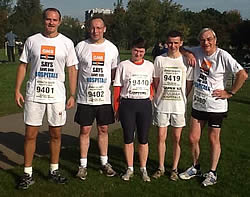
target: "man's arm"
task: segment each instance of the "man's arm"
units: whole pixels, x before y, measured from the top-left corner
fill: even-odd
[[[24,99],[22,94],[21,93],[21,87],[26,74],[28,64],[26,63],[21,62],[18,67],[17,70],[16,78],[15,89],[15,101],[18,106],[22,108],[22,104],[24,103]]]
[[[248,77],[248,75],[244,69],[236,73],[236,78],[234,83],[230,91],[222,90],[214,90],[212,94],[212,96],[216,97],[220,99],[229,98],[233,96],[233,95],[237,93],[237,91],[241,88],[245,81]]]
[[[161,78],[155,77],[153,79],[153,84],[155,92],[156,94],[157,91],[160,79]]]
[[[183,47],[181,47],[180,50],[181,54],[187,58],[187,62],[190,66],[194,67],[196,64],[196,59],[194,55],[191,51],[188,50]]]
[[[70,96],[67,102],[66,108],[69,109],[73,107],[74,107],[75,101],[75,97],[77,82],[77,73],[78,73],[76,68],[74,64],[73,66],[68,67],[69,83]]]
[[[187,80],[186,83],[186,96],[187,98],[190,93],[192,89],[193,85],[193,81],[191,81]]]

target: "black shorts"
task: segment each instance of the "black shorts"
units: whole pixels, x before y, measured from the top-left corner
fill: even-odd
[[[113,109],[111,104],[99,105],[93,105],[77,104],[77,109],[74,120],[76,122],[80,125],[83,126],[91,126],[96,118],[97,125],[101,126],[102,125],[106,125],[114,123],[114,114]]]
[[[208,126],[214,128],[221,128],[223,120],[223,119],[227,117],[227,112],[218,113],[214,112],[205,112],[196,110],[192,108],[192,112],[191,114],[193,118],[200,120],[206,121],[208,122]]]
[[[129,144],[133,142],[135,134],[135,130],[137,130],[138,140],[140,144],[147,144],[148,142],[148,134],[152,121],[152,108],[151,101],[148,99],[122,99],[121,102],[119,109],[119,116],[123,130],[124,136],[124,142],[125,144]]]

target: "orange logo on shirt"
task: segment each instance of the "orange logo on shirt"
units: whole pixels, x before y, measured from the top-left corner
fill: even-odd
[[[201,69],[205,71],[209,71],[209,70],[212,66],[211,62],[205,59],[204,59],[201,66]]]
[[[105,57],[105,53],[103,52],[92,52],[92,65],[99,65],[103,66],[104,64]]]
[[[55,46],[41,46],[41,52],[40,59],[53,60],[55,59]]]

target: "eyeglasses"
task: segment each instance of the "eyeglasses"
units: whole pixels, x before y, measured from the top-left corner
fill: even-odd
[[[213,37],[209,37],[205,39],[200,39],[201,44],[202,43],[205,43],[206,41],[211,42],[216,38]]]

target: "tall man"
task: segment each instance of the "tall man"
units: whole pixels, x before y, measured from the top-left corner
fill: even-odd
[[[24,79],[27,69],[29,63],[31,67],[29,79],[27,83],[24,110],[24,121],[26,125],[24,148],[24,175],[21,179],[18,187],[22,189],[26,189],[34,183],[32,172],[32,162],[36,146],[36,140],[38,133],[45,111],[47,111],[47,116],[49,125],[50,141],[50,154],[51,152],[50,162],[49,179],[59,184],[63,184],[68,180],[59,173],[59,158],[61,142],[61,129],[66,121],[65,103],[66,99],[64,82],[65,80],[65,65],[68,69],[69,78],[70,96],[66,105],[68,109],[73,107],[75,103],[74,99],[75,95],[77,78],[77,71],[75,66],[78,62],[75,52],[73,42],[63,35],[58,32],[58,28],[61,23],[61,14],[56,8],[49,8],[43,11],[44,28],[44,32],[36,34],[28,38],[25,43],[23,52],[20,58],[21,62],[17,70],[16,86],[15,91],[15,100],[18,106],[21,107],[24,99],[20,91],[22,83]]]
[[[180,53],[180,48],[183,44],[183,39],[181,33],[177,31],[172,31],[168,33],[166,43],[168,47],[168,52],[160,56],[156,57],[155,61],[155,65],[154,82],[156,92],[154,100],[154,119],[153,123],[158,127],[158,149],[159,165],[158,170],[154,173],[153,178],[158,178],[164,175],[165,169],[164,165],[166,148],[165,142],[167,137],[167,130],[169,125],[173,126],[172,130],[173,142],[173,161],[172,170],[171,174],[170,179],[176,181],[178,178],[178,165],[180,157],[181,151],[180,145],[180,141],[182,129],[185,125],[185,121],[186,101],[187,103],[186,95],[188,95],[192,87],[193,73],[192,68],[188,66],[186,58]]]
[[[80,126],[80,163],[79,170],[76,176],[85,181],[87,174],[87,157],[89,146],[90,138],[89,138],[93,122],[96,118],[98,134],[98,143],[100,152],[101,172],[108,176],[113,176],[116,174],[112,167],[108,162],[108,125],[114,123],[114,115],[111,103],[111,93],[110,88],[111,82],[114,78],[115,72],[119,58],[117,47],[103,37],[106,31],[106,27],[102,18],[98,17],[94,17],[90,20],[89,29],[90,38],[79,43],[76,47],[76,52],[78,57],[79,63],[77,102],[78,104],[75,116],[75,120]]]
[[[15,43],[17,36],[18,35],[14,34],[12,30],[6,34],[5,37],[5,38],[7,42],[7,51],[8,61],[11,62],[11,59],[14,63],[15,61],[15,52],[14,54],[15,47]]]
[[[191,146],[191,150],[193,159],[193,165],[184,172],[179,175],[181,179],[189,179],[196,176],[201,175],[199,160],[200,150],[199,143],[200,141],[201,131],[204,127],[207,122],[208,124],[208,133],[210,145],[210,171],[204,174],[204,180],[202,183],[203,186],[207,186],[216,184],[217,178],[216,170],[220,156],[221,151],[220,138],[220,133],[223,119],[226,117],[228,109],[227,99],[232,97],[241,87],[247,78],[248,76],[244,69],[241,66],[229,53],[221,49],[216,46],[217,38],[215,32],[209,28],[203,28],[198,37],[201,46],[189,49],[195,54],[198,64],[194,69],[194,92],[193,96],[191,124],[190,129],[189,138]],[[226,90],[226,83],[228,74],[235,74],[236,78],[235,81],[230,90]]]

